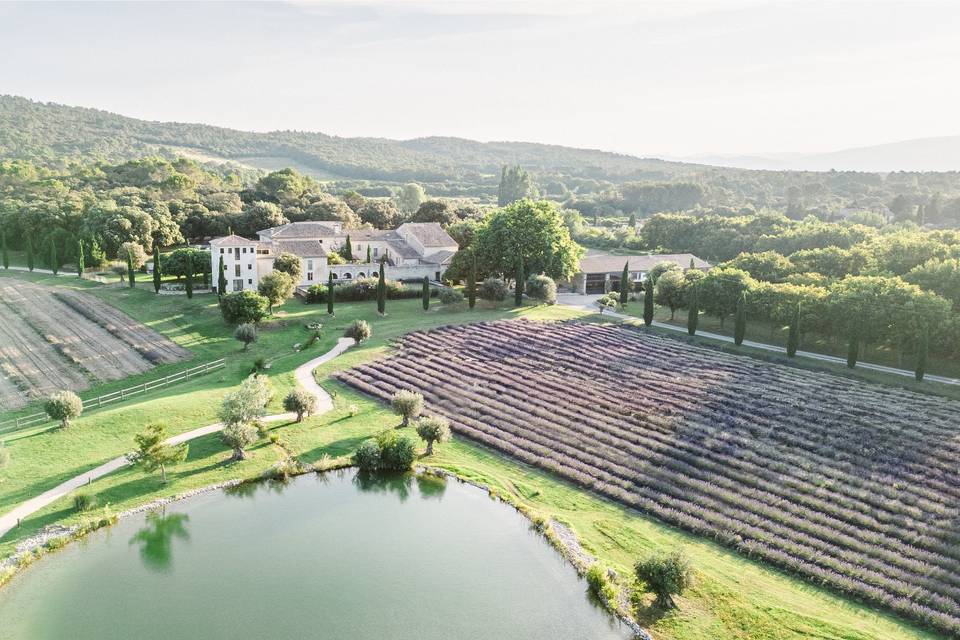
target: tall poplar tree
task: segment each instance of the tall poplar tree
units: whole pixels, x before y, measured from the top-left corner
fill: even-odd
[[[85,257],[83,245],[83,242],[78,240],[77,246],[78,250],[77,257],[77,273],[79,278],[82,278],[85,267]]]
[[[422,306],[425,312],[429,309],[430,303],[430,288],[428,276],[424,276],[422,283]]]
[[[209,289],[211,276],[210,271],[210,262],[204,259],[202,272],[203,276],[203,286],[205,289]]]
[[[9,256],[7,244],[6,234],[5,230],[2,234],[2,261],[4,269],[9,269]]]
[[[517,264],[517,269],[515,277],[516,280],[515,285],[515,306],[521,306],[523,302],[523,298],[525,278],[523,261],[521,259]]]
[[[342,253],[344,259],[349,262],[353,260],[352,243],[349,233],[346,237],[345,244]]]
[[[379,276],[377,288],[377,307],[379,315],[385,315],[386,299],[386,293],[385,272],[384,263],[381,261],[379,269]]]
[[[370,245],[367,245],[367,250],[366,263],[371,264],[372,264],[372,250]]]
[[[699,309],[698,292],[695,284],[688,306],[688,314],[687,331],[690,336],[694,336],[696,333],[699,320]]]
[[[655,285],[653,277],[648,272],[646,280],[644,283],[644,304],[643,319],[645,326],[651,326],[654,319],[654,313],[655,309],[654,302],[654,291]]]
[[[477,294],[476,287],[476,258],[473,256],[471,267],[467,277],[467,293],[469,308],[472,309],[475,307]]]
[[[224,256],[220,254],[218,269],[218,281],[217,285],[218,289],[218,297],[222,297],[226,292],[227,286],[227,280],[225,274]]]
[[[153,249],[153,282],[155,293],[159,293],[161,282],[162,269],[159,248],[159,243],[155,241]]]
[[[918,382],[922,382],[924,378],[927,364],[929,345],[929,332],[927,326],[924,326],[921,332],[918,348],[916,365],[915,370],[915,377]]]
[[[737,346],[742,345],[745,335],[747,320],[747,313],[746,292],[742,293],[737,302],[735,317],[734,341]]]
[[[853,369],[858,362],[860,341],[858,333],[854,329],[849,336],[847,359],[847,367]]]
[[[128,285],[131,289],[135,287],[135,272],[133,264],[132,251],[127,251],[127,263],[128,281]]]
[[[799,344],[801,313],[801,306],[798,302],[795,312],[791,318],[786,349],[788,357],[795,357]]]
[[[191,252],[186,255],[186,286],[185,284],[186,295],[188,299],[192,299],[193,295],[194,266],[193,261],[193,253]]]
[[[54,275],[58,275],[59,266],[59,262],[57,254],[55,238],[51,237],[50,240],[50,251],[49,255],[50,267]]]
[[[34,261],[33,246],[31,238],[28,235],[27,240],[26,254],[27,264],[28,270],[32,272],[34,269]]]
[[[330,271],[328,276],[327,295],[327,314],[333,316],[334,314],[334,278],[333,273],[334,272]]]
[[[629,261],[624,266],[621,277],[620,284],[620,295],[619,299],[621,306],[625,306],[627,304],[628,300],[630,284],[629,275]]]

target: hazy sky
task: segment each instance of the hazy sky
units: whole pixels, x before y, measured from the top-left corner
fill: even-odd
[[[684,155],[704,152],[819,151],[927,136],[960,134],[960,2],[753,2],[732,0],[694,3],[565,1],[250,3],[140,3],[0,4],[0,93],[99,108],[147,119],[201,122],[248,130],[299,129],[348,136],[412,137],[449,134],[483,140],[525,140],[613,150],[642,155]]]

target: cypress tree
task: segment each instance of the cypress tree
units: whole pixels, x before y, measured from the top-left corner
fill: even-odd
[[[644,302],[643,321],[646,326],[650,326],[653,323],[655,306],[654,305],[654,282],[652,277],[648,273],[644,286]]]
[[[210,287],[210,276],[211,278],[210,269],[210,264],[208,260],[204,260],[202,270],[202,283],[204,288],[207,289]]]
[[[848,348],[847,359],[847,367],[853,369],[856,365],[859,354],[859,337],[857,334],[856,329],[850,333]]]
[[[697,330],[699,319],[699,312],[698,293],[695,286],[694,290],[688,305],[688,317],[687,328],[689,336],[694,336]]]
[[[381,262],[379,269],[379,276],[377,288],[377,303],[378,313],[385,316],[386,296],[385,271],[383,262]]]
[[[799,338],[801,314],[801,305],[798,303],[796,310],[790,321],[787,345],[787,355],[791,358],[795,356],[799,345]]]
[[[476,302],[476,259],[474,255],[470,270],[467,277],[467,292],[469,308],[474,309]]]
[[[691,270],[696,268],[694,258],[691,258],[689,268]]]
[[[344,249],[342,254],[345,260],[349,262],[353,260],[352,245],[351,239],[349,233],[346,238]]]
[[[368,264],[372,264],[372,254],[371,247],[369,244],[367,247],[367,252],[366,261]]]
[[[925,223],[925,212],[923,204],[919,204],[917,208],[916,221],[919,226],[923,226]]]
[[[85,258],[83,245],[83,241],[78,241],[77,246],[78,246],[77,265],[77,273],[79,278],[82,278],[85,267]]]
[[[155,293],[159,293],[161,282],[161,262],[158,242],[154,242],[153,261],[153,282]]]
[[[227,285],[227,280],[225,274],[224,256],[220,254],[218,269],[218,297],[222,297],[226,293]]]
[[[26,255],[28,270],[32,272],[34,269],[34,259],[32,241],[28,235],[27,240]]]
[[[334,272],[330,271],[328,277],[327,296],[327,314],[333,316],[334,314],[334,278],[333,273]]]
[[[621,277],[620,284],[620,292],[619,301],[621,306],[625,306],[628,301],[630,283],[629,276],[629,261],[624,266]]]
[[[736,310],[735,320],[734,339],[736,345],[738,346],[742,345],[745,335],[747,318],[746,307],[746,293],[744,292],[738,300]]]
[[[2,261],[4,269],[9,269],[9,256],[7,244],[6,234],[5,230],[2,234]]]
[[[194,275],[193,254],[191,252],[187,254],[186,269],[186,295],[188,299],[192,299],[193,295],[193,283]]]
[[[128,285],[131,289],[135,287],[135,272],[133,264],[132,255],[132,251],[127,251],[127,261],[128,281],[129,281]]]
[[[51,271],[52,271],[54,275],[58,275],[59,266],[59,262],[57,254],[55,239],[52,236],[50,239],[50,251],[49,258]]]
[[[522,260],[519,260],[517,266],[515,289],[515,306],[521,306],[523,301],[524,283],[524,269]]]
[[[928,351],[929,347],[929,337],[928,328],[924,326],[921,333],[919,342],[915,372],[915,377],[918,382],[922,382],[924,377],[927,364]]]
[[[425,312],[429,309],[430,301],[430,291],[429,280],[427,276],[424,276],[422,283],[422,305]]]

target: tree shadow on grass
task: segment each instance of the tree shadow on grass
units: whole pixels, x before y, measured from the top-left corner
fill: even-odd
[[[359,435],[340,439],[305,452],[296,456],[300,461],[306,464],[315,462],[321,459],[325,453],[333,458],[352,453],[370,435]]]

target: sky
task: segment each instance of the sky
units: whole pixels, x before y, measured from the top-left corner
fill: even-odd
[[[246,130],[308,130],[343,136],[378,136],[402,139],[438,135],[484,140],[521,140],[609,150],[643,156],[685,157],[711,153],[816,152],[923,137],[959,134],[960,83],[956,79],[960,51],[960,2],[893,1],[845,2],[735,0],[647,2],[535,0],[340,2],[202,3],[0,3],[0,92],[59,103],[93,107],[149,120],[199,122]]]

